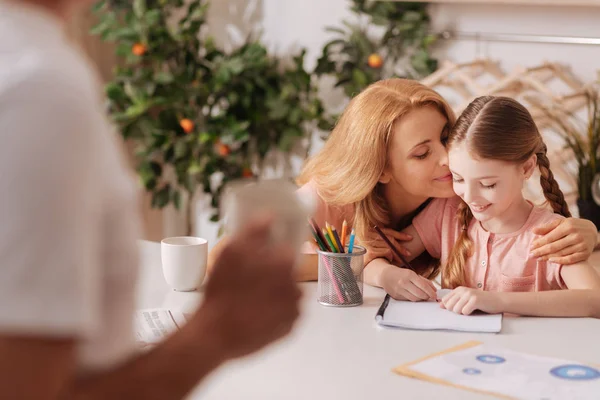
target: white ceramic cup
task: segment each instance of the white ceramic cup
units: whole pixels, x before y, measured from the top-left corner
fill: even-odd
[[[166,238],[161,241],[161,257],[163,273],[166,281],[175,291],[193,291],[200,288],[205,277],[207,266],[208,244],[207,240],[199,237],[183,236]]]

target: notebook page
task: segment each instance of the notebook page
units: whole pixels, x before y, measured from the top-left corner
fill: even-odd
[[[388,305],[382,318],[377,318],[379,324],[383,325],[410,329],[429,330],[452,330],[474,332],[501,332],[502,314],[488,315],[490,314],[480,314],[467,316],[458,314],[441,308],[439,304],[435,301],[420,302],[400,301],[390,299]]]

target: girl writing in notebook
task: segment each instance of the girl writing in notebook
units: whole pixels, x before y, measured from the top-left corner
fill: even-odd
[[[413,221],[413,225],[405,230],[416,239],[406,245],[414,255],[426,251],[441,259],[442,287],[454,289],[439,300],[442,307],[460,314],[469,314],[476,310],[492,313],[506,312],[525,315],[566,317],[587,316],[600,317],[600,276],[586,261],[567,266],[534,257],[530,254],[530,246],[537,236],[531,231],[534,226],[570,216],[563,194],[553,176],[546,153],[547,148],[529,112],[517,101],[507,98],[486,96],[474,100],[461,115],[448,137],[449,165],[452,174],[454,190],[459,197],[433,200]],[[538,168],[542,189],[550,209],[535,206],[522,196],[524,182],[530,178]]]

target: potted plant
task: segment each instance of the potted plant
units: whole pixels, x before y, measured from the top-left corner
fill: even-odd
[[[276,153],[289,157],[293,150],[308,150],[312,133],[320,119],[323,109],[310,73],[304,67],[304,49],[285,63],[270,55],[264,45],[252,38],[231,51],[224,51],[208,34],[206,21],[209,4],[208,0],[132,0],[101,0],[94,7],[100,22],[91,31],[106,41],[114,42],[116,54],[121,58],[113,77],[106,87],[109,114],[118,127],[123,138],[134,143],[140,184],[152,195],[152,206],[160,209],[172,203],[178,210],[184,203],[187,207],[187,234],[191,234],[195,194],[201,191],[209,195],[214,212],[211,221],[220,221],[220,198],[227,183],[241,178],[252,179],[260,177],[268,155]]]
[[[580,217],[592,221],[600,230],[600,186],[600,155],[599,151],[600,141],[600,92],[597,84],[587,88],[585,93],[587,110],[587,117],[584,122],[573,113],[561,113],[546,107],[541,107],[551,119],[553,128],[565,141],[566,147],[573,152],[577,167],[577,187],[578,191],[577,204]]]

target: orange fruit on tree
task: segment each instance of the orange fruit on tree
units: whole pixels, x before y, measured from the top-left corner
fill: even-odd
[[[254,175],[251,169],[247,167],[245,168],[244,168],[242,172],[242,176],[245,178],[250,178],[254,176]]]
[[[368,58],[368,65],[372,68],[380,68],[383,64],[383,59],[379,54],[375,53],[372,53]]]
[[[180,125],[184,132],[189,134],[190,133],[193,131],[194,127],[194,122],[189,119],[185,118],[180,121]]]
[[[145,54],[147,50],[147,46],[142,43],[137,43],[132,46],[132,53],[137,56],[141,56]]]
[[[228,156],[231,152],[231,150],[229,146],[225,144],[219,142],[218,144],[217,142],[217,151],[220,156],[224,157]]]

